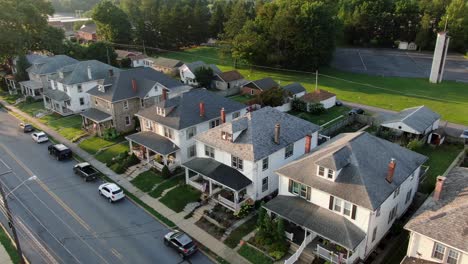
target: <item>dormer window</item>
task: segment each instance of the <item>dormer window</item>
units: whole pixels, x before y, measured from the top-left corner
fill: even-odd
[[[334,173],[334,171],[330,169],[328,169],[328,171],[327,175],[328,179],[333,179]]]
[[[104,85],[100,84],[98,86],[98,90],[101,92],[105,92]]]
[[[63,72],[60,71],[59,73],[59,77],[63,79],[64,77]]]
[[[228,133],[229,132],[222,131],[221,134],[221,138],[224,140],[232,142],[232,134]]]
[[[157,107],[157,114],[163,116],[165,116],[165,109],[160,107]]]
[[[333,171],[335,170],[330,169],[320,166],[318,166],[317,173],[318,176],[325,178],[329,180],[334,180],[336,175],[337,175],[337,172]]]
[[[318,175],[324,177],[325,173],[325,168],[320,166],[319,165],[318,174]]]
[[[79,84],[77,86],[78,93],[81,93],[82,91],[82,86],[83,85]]]

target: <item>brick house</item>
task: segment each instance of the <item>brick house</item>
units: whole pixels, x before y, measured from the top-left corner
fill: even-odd
[[[81,42],[92,42],[97,41],[96,24],[87,24],[89,25],[84,25],[77,31],[75,35],[77,39]]]

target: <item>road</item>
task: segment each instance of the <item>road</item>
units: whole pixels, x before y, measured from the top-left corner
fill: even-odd
[[[84,182],[80,177],[73,175],[72,168],[76,161],[56,161],[47,155],[47,146],[51,143],[35,144],[29,134],[25,134],[18,130],[18,121],[0,108],[0,181],[3,185],[6,193],[18,186],[7,198],[18,230],[18,234],[24,253],[31,263],[169,263],[212,263],[207,256],[199,252],[187,260],[183,260],[174,250],[165,246],[162,238],[169,230],[145,211],[127,199],[112,204],[98,195],[98,186],[101,182]],[[20,187],[21,182],[36,174],[38,180],[25,182]],[[2,208],[0,219],[4,226],[8,225]]]

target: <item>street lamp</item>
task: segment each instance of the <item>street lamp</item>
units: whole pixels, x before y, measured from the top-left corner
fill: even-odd
[[[38,178],[36,177],[38,176],[34,175],[25,180],[12,190],[8,193],[5,195],[5,199],[17,189],[27,182],[30,181],[35,180]]]

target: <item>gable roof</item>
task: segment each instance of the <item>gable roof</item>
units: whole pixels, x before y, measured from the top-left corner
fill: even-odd
[[[30,73],[37,74],[49,74],[57,72],[60,68],[65,67],[63,66],[74,64],[78,62],[79,61],[75,59],[65,55],[54,55],[56,56],[44,57],[37,58],[30,64],[32,64],[26,71]]]
[[[78,31],[84,32],[86,33],[95,34],[96,32],[96,24],[92,23],[94,24],[83,25]]]
[[[129,58],[133,56],[141,55],[143,53],[136,51],[131,51],[116,49],[115,51],[119,59],[126,58],[128,57]]]
[[[205,62],[201,61],[196,61],[194,62],[185,64],[189,70],[193,73],[195,73],[196,70],[201,67],[208,67],[212,69],[213,70],[213,74],[217,74],[222,72],[221,71],[215,64],[211,64],[207,65]]]
[[[337,136],[328,142],[314,149],[312,153],[277,170],[278,175],[290,178],[348,201],[374,211],[418,168],[426,161],[427,157],[390,142],[371,135],[366,132],[356,132],[354,133],[344,133]],[[317,165],[321,165],[336,170],[342,169],[334,182],[323,178],[317,175]],[[392,183],[388,183],[385,178],[388,170],[388,164],[392,158],[396,158],[396,167]]]
[[[77,63],[65,66],[59,69],[60,72],[63,72],[63,78],[60,77],[56,78],[56,81],[67,85],[82,83],[94,80],[98,80],[105,79],[109,73],[109,69],[112,69],[115,73],[120,71],[120,69],[114,67],[96,60],[89,60],[85,61],[81,61]],[[88,66],[91,70],[91,79],[89,78],[88,73]]]
[[[223,72],[216,75],[216,77],[222,81],[226,82],[230,82],[232,81],[244,79],[244,75],[243,77],[237,70],[233,70],[231,71]]]
[[[272,78],[269,77],[258,80],[252,81],[244,85],[245,86],[262,90],[262,91],[277,87],[279,87],[279,84],[275,82]]]
[[[116,72],[113,77],[107,77],[106,79],[105,92],[100,92],[97,86],[88,91],[88,93],[94,96],[113,102],[137,97],[144,98],[153,87],[157,84],[165,87],[171,91],[174,88],[182,86],[182,84],[166,75],[151,68],[145,67],[141,68],[137,68]],[[132,88],[132,80],[135,79],[137,86],[136,92]]]
[[[434,201],[432,195],[428,197],[423,204],[414,215],[412,219],[406,224],[405,229],[418,233],[468,253],[468,186],[468,168],[456,167],[449,172],[443,185],[441,196],[438,201]]]
[[[301,93],[306,91],[306,90],[300,83],[296,82],[294,83],[292,83],[283,87],[283,89],[290,92],[294,95],[295,94]]]
[[[401,122],[405,124],[421,134],[424,133],[427,128],[433,124],[436,120],[440,119],[440,115],[434,112],[430,109],[424,106],[419,106],[417,107],[407,108],[392,116],[383,122],[382,125],[388,124],[390,123]]]
[[[336,96],[336,94],[329,92],[325,90],[320,89],[315,91],[308,93],[299,98],[302,100],[306,102],[320,103],[318,102],[320,102]]]
[[[194,89],[179,96],[169,99],[147,108],[141,110],[135,115],[143,117],[177,130],[183,129],[189,127],[220,117],[221,108],[224,108],[226,113],[239,111],[247,106],[204,89]],[[157,114],[157,107],[168,109],[171,109],[170,113],[163,116]],[[204,102],[205,106],[205,115],[201,118],[199,111],[199,106],[200,102]]]
[[[270,107],[265,107],[259,110],[251,112],[230,122],[209,130],[196,136],[197,140],[225,151],[243,159],[252,161],[256,161],[266,157],[275,152],[319,130],[319,126],[304,120],[280,111]],[[280,144],[274,143],[274,130],[276,124],[280,124]],[[221,132],[226,132],[233,135],[240,133],[237,137],[235,135],[233,142],[221,139]]]
[[[151,58],[151,59],[153,62],[153,66],[158,66],[168,68],[173,68],[180,67],[183,63],[182,61],[168,58],[160,57],[156,58]]]

